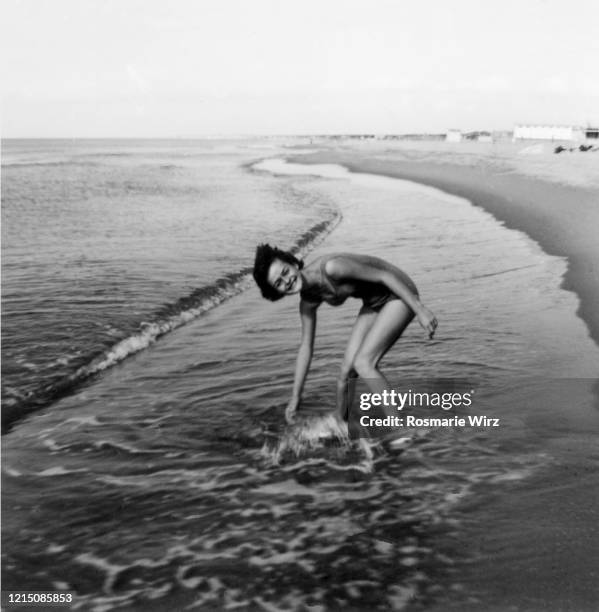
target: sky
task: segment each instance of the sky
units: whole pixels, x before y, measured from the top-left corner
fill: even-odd
[[[515,123],[599,125],[599,1],[591,0],[163,0],[2,0],[0,7],[0,41],[1,137],[197,137],[205,135],[254,134],[386,133],[443,132],[450,128],[510,130]]]

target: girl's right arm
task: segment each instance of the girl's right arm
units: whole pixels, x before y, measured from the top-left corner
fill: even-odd
[[[296,362],[295,374],[292,394],[292,398],[289,402],[285,413],[286,419],[289,423],[293,422],[295,414],[299,406],[304,385],[309,369],[313,352],[314,340],[316,325],[316,311],[319,305],[302,300],[300,301],[300,314],[302,329],[301,341]]]

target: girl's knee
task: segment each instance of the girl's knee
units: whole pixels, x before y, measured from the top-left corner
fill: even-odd
[[[339,376],[339,381],[345,383],[351,378],[356,378],[358,375],[353,365],[344,363],[341,368]]]
[[[376,372],[376,360],[369,356],[365,355],[357,354],[354,360],[353,366],[358,375],[363,378],[367,378]]]

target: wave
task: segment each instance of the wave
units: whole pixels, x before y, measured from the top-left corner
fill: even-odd
[[[68,158],[63,157],[52,159],[25,159],[8,161],[4,160],[1,164],[3,168],[19,167],[17,168],[32,167],[50,167],[83,166],[95,166],[102,165],[104,157],[108,160],[115,158],[131,158],[139,155],[139,153],[131,152],[96,152],[92,153],[80,153]],[[168,164],[159,166],[163,168],[177,167],[176,166]]]
[[[81,384],[93,376],[117,364],[132,355],[147,348],[162,336],[184,325],[236,295],[244,291],[252,285],[252,267],[245,267],[220,278],[209,285],[198,288],[190,294],[162,307],[154,313],[150,320],[141,322],[136,332],[114,344],[109,349],[91,357],[87,363],[69,374],[59,376],[11,404],[4,403],[2,413],[2,432],[6,433],[19,420],[28,414],[46,407],[55,401],[72,392]],[[326,219],[310,228],[300,236],[290,250],[299,257],[303,257],[325,239],[341,221],[341,214],[335,211]]]
[[[2,162],[2,168],[9,168],[16,167],[20,168],[29,167],[59,167],[82,166],[95,166],[99,164],[90,161],[60,160],[53,161],[24,161]]]

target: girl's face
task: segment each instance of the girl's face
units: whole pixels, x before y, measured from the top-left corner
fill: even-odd
[[[268,276],[268,282],[276,291],[283,295],[289,295],[297,293],[301,290],[302,284],[302,278],[299,269],[296,265],[285,262],[279,259],[274,259],[269,269]]]

